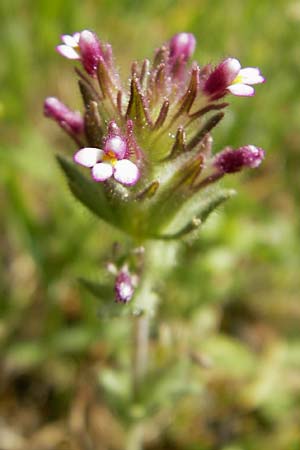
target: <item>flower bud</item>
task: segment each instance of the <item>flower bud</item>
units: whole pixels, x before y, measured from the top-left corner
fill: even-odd
[[[248,145],[239,148],[235,150],[230,148],[226,149],[217,155],[214,161],[214,165],[218,170],[220,174],[233,173],[238,172],[245,168],[255,168],[260,165],[260,164],[264,158],[264,151],[260,148],[253,145]]]
[[[126,269],[122,269],[117,276],[115,282],[115,293],[116,297],[115,299],[117,303],[126,303],[130,301],[134,293],[134,288],[133,281],[132,277]]]
[[[196,44],[196,40],[193,34],[184,32],[176,34],[172,37],[169,43],[170,53],[170,57],[175,59],[182,58],[182,60],[187,61],[191,57],[194,52]]]
[[[66,124],[74,134],[82,133],[84,124],[83,119],[80,113],[76,111],[72,111],[65,105],[56,98],[54,97],[47,97],[44,103],[44,115],[53,119],[60,124]]]
[[[114,137],[109,137],[106,141],[105,145],[104,150],[106,153],[113,152],[116,156],[119,159],[123,159],[126,153],[127,149],[126,141],[119,136],[112,136]]]
[[[99,61],[102,56],[102,51],[100,46],[100,42],[97,37],[96,34],[88,30],[85,30],[80,33],[79,45],[82,63],[85,69],[90,75],[94,76],[97,71]]]

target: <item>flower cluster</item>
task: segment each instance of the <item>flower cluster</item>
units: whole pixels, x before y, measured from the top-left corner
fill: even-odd
[[[77,148],[73,158],[74,164],[60,159],[69,181],[72,191],[79,200],[100,217],[136,237],[150,238],[180,236],[192,230],[213,208],[209,205],[204,208],[205,190],[225,175],[249,168],[257,167],[263,159],[264,153],[262,149],[253,145],[245,145],[237,149],[226,148],[212,155],[212,130],[223,118],[225,109],[229,104],[223,100],[229,95],[250,96],[254,94],[253,85],[265,82],[258,68],[243,68],[236,58],[227,58],[215,67],[208,65],[200,67],[196,62],[189,63],[195,49],[197,39],[190,33],[178,33],[155,51],[152,61],[145,59],[142,63],[132,62],[129,83],[122,83],[115,65],[111,46],[99,40],[95,33],[85,30],[71,35],[62,35],[62,44],[57,46],[57,51],[64,57],[82,63],[76,69],[84,105],[84,115],[71,111],[53,96],[45,100],[45,115],[55,120],[74,139]],[[224,192],[220,192],[212,205],[218,205]],[[87,167],[91,173],[90,181],[82,174]],[[185,215],[180,210],[186,206]]]

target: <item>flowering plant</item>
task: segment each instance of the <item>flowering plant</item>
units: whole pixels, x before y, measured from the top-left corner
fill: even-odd
[[[147,58],[140,64],[133,62],[131,67],[130,90],[123,86],[115,66],[111,46],[100,41],[93,32],[85,30],[71,35],[62,35],[62,44],[57,46],[57,51],[66,58],[80,61],[85,71],[76,68],[85,109],[83,116],[70,110],[56,98],[50,97],[45,100],[45,115],[54,119],[73,139],[79,148],[74,155],[75,164],[91,169],[92,181],[77,169],[76,165],[60,157],[59,160],[69,180],[70,187],[74,195],[99,217],[124,231],[140,242],[150,239],[162,239],[179,238],[195,230],[217,206],[233,195],[233,191],[216,188],[214,183],[227,174],[259,166],[264,156],[263,150],[253,145],[245,145],[237,149],[227,148],[213,156],[211,131],[222,119],[228,103],[222,101],[227,95],[248,96],[254,95],[253,84],[263,83],[264,79],[257,68],[243,68],[236,58],[227,58],[216,67],[206,65],[200,68],[196,62],[188,64],[196,45],[195,37],[189,33],[179,33],[157,50],[151,63]]]
[[[230,105],[224,100],[228,95],[245,96],[255,95],[253,85],[263,83],[264,79],[257,68],[241,68],[240,62],[234,58],[227,58],[214,68],[210,65],[199,66],[196,62],[189,63],[196,46],[195,37],[189,33],[179,33],[155,51],[152,61],[145,59],[142,63],[132,62],[129,88],[121,82],[109,44],[101,42],[93,32],[85,30],[71,35],[62,36],[62,44],[57,46],[57,50],[63,57],[81,62],[83,69],[76,67],[84,108],[83,115],[72,111],[54,97],[46,98],[44,107],[45,115],[53,119],[66,131],[76,144],[76,151],[72,161],[59,156],[58,160],[67,177],[71,191],[87,208],[103,220],[127,233],[138,246],[121,258],[122,262],[110,261],[109,268],[115,280],[110,292],[116,303],[125,303],[124,309],[121,305],[114,305],[120,310],[140,314],[141,320],[137,324],[135,390],[145,372],[147,326],[144,318],[153,312],[157,297],[155,293],[155,270],[157,255],[149,243],[154,240],[167,241],[179,239],[193,232],[202,225],[211,212],[235,193],[231,190],[221,188],[217,182],[226,175],[248,168],[257,168],[264,158],[264,150],[251,144],[235,149],[227,147],[216,154],[212,153],[212,131],[224,117],[224,110]],[[84,280],[85,286],[98,296],[107,296],[107,288]],[[143,344],[143,352],[138,349]]]

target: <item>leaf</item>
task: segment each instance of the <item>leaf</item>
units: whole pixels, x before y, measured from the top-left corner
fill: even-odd
[[[197,66],[192,69],[192,71],[190,81],[190,82],[186,91],[184,95],[179,101],[179,108],[172,120],[172,123],[185,112],[187,112],[188,113],[196,97],[199,87],[199,76],[200,70],[198,66]]]
[[[58,162],[67,177],[70,189],[74,196],[82,203],[93,213],[104,220],[115,225],[115,220],[112,209],[105,195],[104,186],[89,180],[79,171],[75,165],[62,156],[57,156]]]
[[[149,374],[146,380],[145,387],[142,392],[141,398],[147,409],[148,416],[150,416],[163,408],[173,407],[172,406],[175,402],[188,395],[199,395],[202,389],[201,384],[191,382],[189,375],[189,362],[186,358],[181,358],[176,362],[172,363],[166,367],[155,371]]]
[[[103,98],[107,97],[107,96],[110,91],[110,90],[115,88],[113,81],[112,81],[110,76],[109,71],[105,62],[101,57],[98,63],[98,65],[97,76],[103,97]]]
[[[127,118],[131,118],[137,125],[141,127],[145,125],[151,125],[151,121],[149,116],[145,98],[141,91],[141,87],[137,78],[133,77],[131,81],[130,96],[127,112],[126,114]]]
[[[5,357],[11,368],[20,370],[24,370],[36,366],[40,364],[48,357],[48,353],[49,349],[40,341],[36,341],[33,340],[29,341],[16,342],[7,348]]]
[[[94,330],[87,327],[83,325],[68,327],[68,329],[63,329],[54,334],[50,340],[50,345],[52,349],[56,352],[63,353],[77,353],[81,352],[86,351],[89,346],[97,339],[97,335]]]
[[[229,199],[236,195],[236,191],[232,189],[224,189],[222,190],[218,190],[211,195],[207,200],[208,201],[204,202],[200,205],[200,209],[197,214],[197,218],[202,222],[200,223],[204,223],[212,212],[221,205]]]
[[[128,387],[130,386],[128,372],[122,372],[119,370],[102,369],[99,375],[99,380],[101,384],[108,393],[118,399],[118,401],[129,401],[129,391]]]
[[[172,148],[170,155],[166,158],[167,160],[175,158],[183,153],[186,149],[186,135],[185,131],[183,127],[179,127],[176,135],[175,142]]]
[[[90,102],[95,101],[95,102],[98,100],[96,95],[92,88],[87,82],[83,80],[79,80],[78,82],[84,105],[87,109],[89,106]]]
[[[189,114],[189,118],[190,118],[189,124],[194,120],[199,118],[206,114],[207,113],[214,110],[220,110],[228,106],[230,104],[225,102],[224,103],[210,104],[202,108],[191,114]]]
[[[101,119],[99,114],[97,102],[91,101],[88,106],[85,112],[84,120],[85,128],[85,133],[88,140],[90,146],[101,148],[102,142],[103,133],[104,133]]]
[[[226,189],[219,190],[219,189],[208,195],[206,191],[204,198],[199,200],[199,197],[195,197],[190,203],[179,210],[172,223],[171,227],[177,229],[177,231],[158,236],[158,238],[168,240],[181,238],[192,232],[204,224],[204,223],[210,215],[215,210],[229,199],[233,197],[236,193],[234,190]],[[189,220],[182,223],[182,218],[190,218]],[[175,228],[176,221],[180,224]]]
[[[200,143],[207,133],[211,131],[223,118],[225,113],[221,112],[214,115],[210,118],[207,121],[204,125],[188,143],[187,146],[187,150],[189,151],[193,149],[199,143]]]
[[[153,130],[156,130],[160,128],[164,124],[168,114],[170,104],[169,100],[165,100],[162,105],[158,116],[153,126]]]
[[[123,304],[115,302],[113,286],[108,284],[104,284],[84,279],[85,278],[79,278],[78,280],[81,285],[99,301],[100,299],[100,307],[98,310],[98,314],[99,318],[104,319],[114,318],[119,317],[123,317],[132,314],[132,309],[130,304]]]
[[[194,231],[202,225],[201,221],[198,217],[194,217],[186,226],[177,232],[173,234],[167,235],[161,235],[160,238],[166,240],[179,239]]]
[[[141,192],[136,195],[136,199],[140,201],[144,201],[143,200],[152,198],[155,194],[160,184],[156,179]]]
[[[79,278],[78,280],[81,285],[86,289],[94,296],[98,299],[103,300],[112,300],[113,298],[113,289],[111,285],[103,284],[96,282],[90,281],[83,278]]]

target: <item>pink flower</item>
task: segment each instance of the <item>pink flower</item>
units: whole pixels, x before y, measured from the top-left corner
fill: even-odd
[[[169,43],[170,53],[170,57],[175,59],[180,58],[185,61],[186,61],[191,57],[194,52],[196,44],[196,40],[193,34],[184,32],[182,32],[177,34],[172,37]]]
[[[227,148],[215,156],[214,165],[218,170],[218,173],[222,174],[229,173],[234,173],[239,171],[245,168],[255,168],[259,166],[264,158],[264,151],[260,148],[253,145],[247,145],[237,149]]]
[[[81,58],[83,65],[85,69],[90,75],[94,75],[97,71],[99,61],[102,56],[102,53],[99,40],[95,34],[88,30],[85,30],[80,33],[79,46],[81,53]]]
[[[131,299],[134,293],[135,288],[134,284],[134,278],[129,272],[127,268],[122,268],[119,272],[116,278],[115,283],[115,301],[118,303],[128,303]]]
[[[213,71],[208,77],[203,86],[203,92],[214,99],[222,98],[228,91],[234,95],[239,96],[252,96],[255,92],[252,85],[262,83],[265,81],[258,68],[254,68],[250,67],[246,68],[241,68],[240,62],[234,58],[227,58],[220,64]]]
[[[56,47],[57,51],[63,56],[69,59],[77,60],[81,60],[82,63],[85,69],[90,75],[94,76],[96,73],[99,61],[102,56],[103,56],[101,48],[99,39],[97,38],[96,34],[88,30],[83,30],[83,31],[74,33],[73,35],[63,35],[62,38],[63,44]]]
[[[121,137],[116,135],[108,138],[104,146],[104,150],[92,147],[81,148],[74,156],[74,161],[82,166],[92,168],[92,176],[95,181],[103,182],[113,176],[114,179],[124,185],[134,185],[138,181],[140,174],[138,166],[125,157],[127,153],[127,145],[125,140]]]
[[[169,73],[166,77],[171,83],[175,83],[178,88],[178,83],[183,86],[187,73],[186,66],[187,68],[187,62],[194,52],[196,44],[196,40],[193,34],[184,32],[182,32],[173,36],[168,43],[169,53],[169,58],[165,62],[167,61],[166,68]],[[165,66],[160,66],[160,70],[164,70],[161,68]]]
[[[67,125],[68,127],[73,133],[78,134],[83,131],[84,124],[83,119],[81,115],[78,111],[72,111],[55,97],[49,97],[45,99],[44,106],[44,115],[53,119],[61,125]]]

